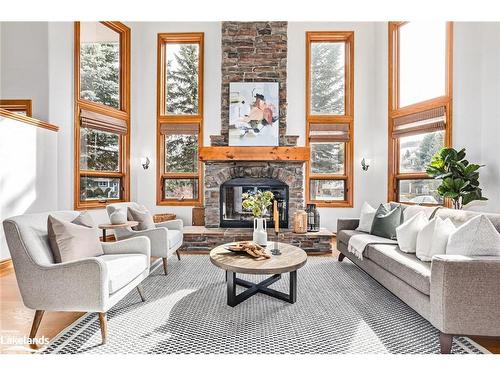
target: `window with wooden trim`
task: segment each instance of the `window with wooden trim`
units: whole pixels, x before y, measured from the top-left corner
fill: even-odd
[[[130,28],[119,22],[75,22],[75,155],[74,204],[76,209],[105,207],[109,203],[129,200],[130,96]]]
[[[306,143],[310,148],[310,159],[307,164],[306,175],[306,195],[308,203],[313,203],[321,207],[352,207],[353,191],[353,137],[354,115],[354,32],[306,32]]]
[[[19,114],[25,115],[31,118],[32,114],[32,99],[0,99],[0,109],[4,109]]]
[[[453,26],[451,22],[389,22],[389,31],[389,163],[388,200],[418,204],[444,204],[442,198],[436,191],[440,183],[427,175],[426,168],[432,157],[441,147],[451,147],[452,135],[451,121],[452,99],[452,58]]]
[[[193,205],[200,204],[202,200],[202,164],[198,159],[199,150],[203,142],[203,59],[204,33],[163,33],[158,35],[157,117],[157,205]]]

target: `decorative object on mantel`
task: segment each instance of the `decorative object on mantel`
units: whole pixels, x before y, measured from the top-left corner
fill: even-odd
[[[249,241],[243,241],[233,244],[231,244],[225,247],[228,250],[235,252],[244,252],[257,259],[257,260],[268,259],[272,257],[267,254],[263,248],[257,244]]]
[[[279,146],[279,84],[276,82],[231,82],[230,87],[229,100],[230,104],[229,113],[229,146]]]
[[[175,220],[176,218],[176,214],[170,213],[163,213],[161,214],[157,214],[153,215],[153,219],[154,223],[158,223],[171,220]]]
[[[363,171],[368,171],[369,167],[371,163],[371,159],[367,159],[363,158],[361,161],[361,166]]]
[[[264,217],[267,212],[268,207],[271,205],[275,195],[270,191],[263,191],[258,190],[254,193],[243,193],[242,196],[243,199],[242,206],[245,210],[251,211],[254,217],[254,222],[253,241],[258,244],[263,246],[267,246],[267,225],[266,220]]]
[[[195,226],[205,226],[205,208],[202,206],[196,206],[192,208],[192,225]]]
[[[441,185],[437,189],[438,194],[445,198],[451,198],[454,209],[462,209],[464,205],[477,200],[482,201],[489,200],[482,196],[482,190],[479,186],[479,169],[485,165],[473,164],[465,159],[466,153],[465,148],[458,151],[453,148],[443,148],[433,156],[429,165],[427,166],[426,171],[429,176],[442,181]]]
[[[308,231],[311,232],[318,232],[320,229],[320,216],[315,204],[308,204],[307,207],[306,211],[308,216]]]
[[[303,234],[307,232],[308,224],[308,213],[304,210],[299,210],[295,212],[293,219],[293,232],[299,234]]]

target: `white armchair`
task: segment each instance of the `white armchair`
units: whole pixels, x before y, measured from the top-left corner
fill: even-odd
[[[134,230],[130,228],[121,228],[114,230],[115,236],[117,240],[132,238],[138,236],[145,236],[149,238],[151,242],[151,256],[162,258],[165,276],[167,273],[167,260],[175,252],[179,261],[181,259],[179,249],[183,243],[183,224],[182,220],[177,219],[154,224],[156,228],[145,230]],[[119,209],[131,207],[138,209],[140,206],[134,202],[126,202],[122,203],[111,204],[106,207],[108,216]]]
[[[150,240],[144,236],[112,243],[102,243],[104,255],[61,263],[54,263],[47,232],[47,220],[49,214],[63,220],[71,221],[80,214],[75,211],[59,211],[48,213],[22,215],[10,218],[3,222],[6,240],[11,254],[17,280],[23,301],[26,307],[36,310],[35,316],[30,334],[31,339],[35,336],[45,311],[82,311],[99,313],[99,318],[103,343],[106,343],[107,333],[106,312],[136,287],[142,300],[145,301],[141,283],[149,274],[150,262]]]

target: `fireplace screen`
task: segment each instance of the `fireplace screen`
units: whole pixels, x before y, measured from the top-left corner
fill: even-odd
[[[222,184],[220,194],[220,227],[234,227],[238,228],[253,227],[253,216],[251,211],[247,210],[242,207],[242,193],[254,193],[258,191],[265,191],[269,190],[273,192],[275,199],[278,203],[278,208],[281,228],[288,228],[288,185],[278,180],[267,178],[235,178]],[[268,228],[274,226],[273,213],[273,206],[271,206],[265,216],[267,220]]]

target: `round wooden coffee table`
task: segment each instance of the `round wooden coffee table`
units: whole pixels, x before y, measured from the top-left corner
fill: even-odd
[[[303,266],[307,260],[307,256],[306,252],[298,247],[289,244],[273,242],[269,242],[265,250],[271,257],[270,259],[258,260],[246,254],[236,253],[224,248],[230,244],[221,245],[211,250],[210,255],[211,262],[218,267],[226,271],[227,293],[227,304],[233,307],[244,301],[255,294],[260,293],[291,303],[295,303],[297,296],[297,270]],[[282,273],[290,273],[289,294],[278,291],[269,288],[269,286],[280,279]],[[237,273],[248,274],[255,274],[272,275],[272,276],[257,284],[241,279],[236,277]],[[236,293],[236,284],[248,288],[248,289],[238,295]],[[279,255],[276,255],[275,248],[279,249]]]

